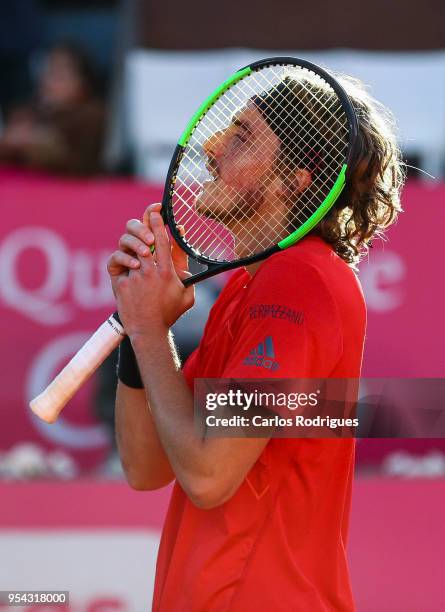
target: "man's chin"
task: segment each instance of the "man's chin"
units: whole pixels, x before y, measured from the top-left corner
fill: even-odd
[[[230,214],[222,205],[225,199],[225,195],[217,188],[215,188],[215,183],[204,185],[202,192],[197,197],[195,201],[195,208],[197,213],[209,219],[222,223]]]
[[[195,201],[195,208],[197,213],[207,218],[220,223],[231,229],[241,221],[249,218],[256,214],[264,200],[263,190],[259,189],[250,191],[246,190],[242,195],[237,191],[226,186],[217,181],[205,183],[201,192],[197,197]]]
[[[213,206],[209,206],[204,202],[199,201],[199,197],[196,201],[196,212],[200,215],[206,218],[220,223],[224,223],[224,221],[230,217],[227,213],[217,208],[213,202]]]

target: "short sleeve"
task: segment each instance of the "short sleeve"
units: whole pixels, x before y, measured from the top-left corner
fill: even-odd
[[[342,354],[342,323],[335,300],[321,271],[314,265],[303,260],[293,260],[290,267],[286,258],[278,255],[265,262],[251,281],[241,307],[232,339],[232,349],[224,369],[223,378],[324,378],[330,375]]]

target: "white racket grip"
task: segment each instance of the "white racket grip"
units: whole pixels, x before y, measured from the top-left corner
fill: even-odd
[[[125,336],[124,327],[111,315],[81,348],[65,367],[48,386],[44,391],[30,402],[30,407],[33,412],[44,421],[48,423],[55,422],[62,409],[84,383],[92,375],[105,359],[121,342]]]

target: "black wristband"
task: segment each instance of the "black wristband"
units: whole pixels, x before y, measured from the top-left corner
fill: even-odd
[[[143,389],[144,387],[141,377],[135,354],[131,344],[130,338],[126,335],[120,345],[119,350],[119,355],[117,369],[117,375],[120,381],[131,388]]]

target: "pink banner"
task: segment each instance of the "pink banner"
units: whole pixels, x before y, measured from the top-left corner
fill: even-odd
[[[61,366],[114,308],[105,265],[128,218],[140,216],[148,203],[159,200],[161,187],[124,180],[103,179],[88,181],[58,180],[47,177],[2,171],[0,175],[0,198],[2,214],[0,233],[0,298],[2,343],[0,349],[0,360],[2,375],[1,402],[4,426],[0,430],[0,450],[6,450],[19,440],[37,441],[47,448],[62,447],[73,455],[82,467],[92,466],[104,455],[108,442],[104,430],[94,422],[92,407],[93,380],[73,399],[56,425],[46,426],[36,420],[27,407],[28,400],[44,388]],[[368,261],[362,262],[360,275],[368,303],[368,327],[364,372],[365,376],[445,376],[445,357],[442,349],[445,303],[441,256],[445,185],[429,186],[414,182],[406,187],[403,200],[405,212],[398,223],[389,233],[389,242],[376,241]],[[371,441],[361,441],[359,451],[361,458],[378,456],[382,447]]]
[[[443,346],[445,335],[445,289],[443,285],[443,228],[445,224],[445,184],[412,182],[405,187],[402,200],[404,211],[396,224],[388,232],[386,241],[376,240],[368,260],[360,265],[360,278],[365,292],[368,310],[368,321],[363,376],[390,377],[445,377],[445,353]]]
[[[38,441],[47,448],[62,447],[73,455],[81,466],[90,467],[101,459],[109,443],[105,430],[94,422],[92,402],[94,379],[74,398],[56,424],[47,426],[34,417],[27,407],[29,398],[40,392],[82,343],[115,308],[106,268],[106,259],[114,249],[128,219],[141,216],[148,203],[159,200],[162,189],[128,180],[112,180],[76,181],[9,173],[0,176],[0,198],[3,220],[0,231],[0,298],[2,337],[0,362],[3,380],[1,402],[5,425],[0,430],[0,449],[6,449],[19,440]]]

